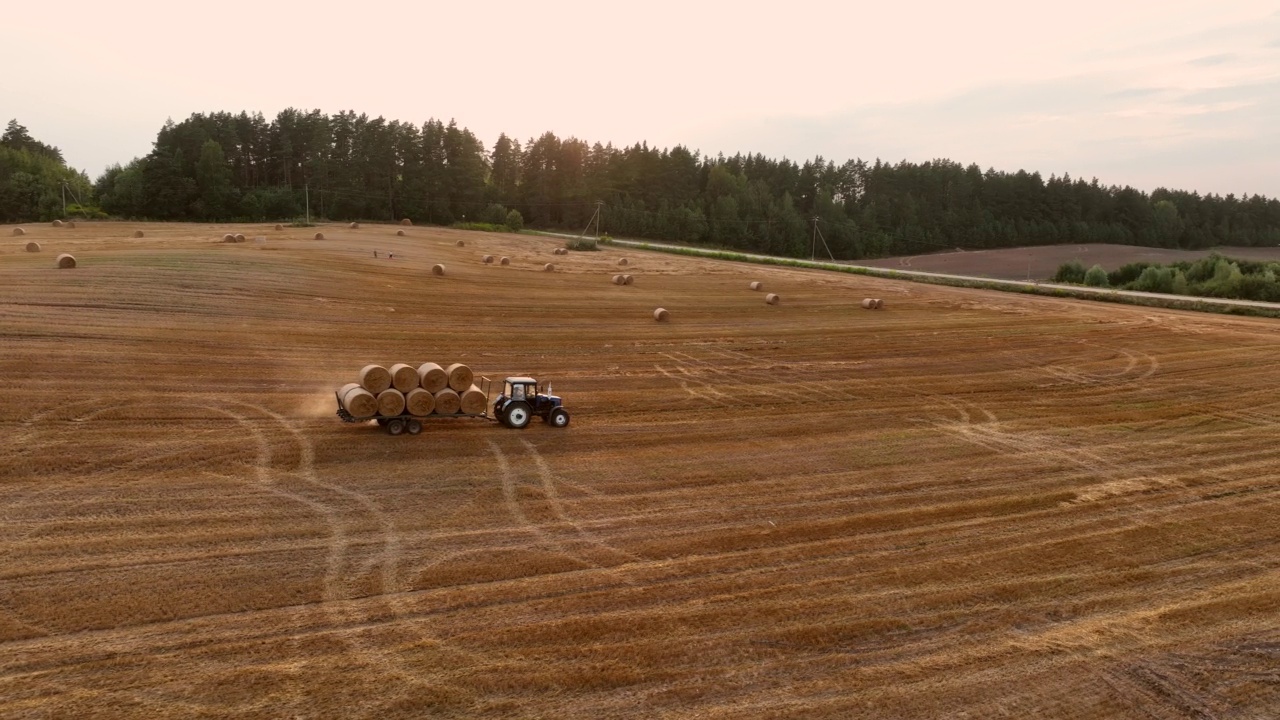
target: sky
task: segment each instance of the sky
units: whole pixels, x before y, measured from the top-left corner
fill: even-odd
[[[147,154],[163,121],[211,111],[260,111],[269,119],[284,108],[347,110],[411,122],[455,119],[491,147],[501,131],[522,141],[548,131],[593,142],[687,147],[707,155],[757,152],[773,158],[923,162],[937,157],[1004,170],[1100,179],[1101,183],[1280,197],[1280,0],[1080,0],[1053,4],[1011,0],[763,3],[649,0],[645,3],[400,1],[285,3],[229,0],[214,4],[65,0],[57,3],[21,2],[4,10],[5,40],[0,45],[0,123],[16,117],[36,139],[60,147],[69,163],[95,178],[109,165]]]

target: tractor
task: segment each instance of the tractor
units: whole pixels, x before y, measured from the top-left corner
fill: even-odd
[[[551,390],[549,382],[544,388],[535,379],[528,377],[507,377],[504,382],[503,390],[493,403],[493,417],[511,428],[521,429],[527,426],[534,415],[540,416],[549,426],[556,428],[564,428],[570,423],[570,416],[567,410],[563,407],[561,398],[550,394]]]

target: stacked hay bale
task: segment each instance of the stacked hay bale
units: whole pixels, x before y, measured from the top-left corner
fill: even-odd
[[[487,396],[474,382],[474,374],[466,364],[455,363],[445,367],[428,361],[415,368],[409,364],[399,363],[386,367],[374,364],[365,366],[358,374],[358,382],[346,384],[337,393],[343,408],[353,417],[361,419],[373,419],[399,417],[406,414],[416,417],[432,415],[481,415],[487,411]]]

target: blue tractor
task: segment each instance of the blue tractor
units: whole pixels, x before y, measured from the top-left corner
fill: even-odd
[[[528,377],[509,377],[505,379],[502,392],[496,399],[493,406],[493,417],[511,428],[520,429],[526,427],[535,415],[539,416],[550,426],[556,428],[564,428],[570,423],[570,416],[567,410],[563,407],[561,398],[550,394],[550,384],[543,389],[535,379]]]

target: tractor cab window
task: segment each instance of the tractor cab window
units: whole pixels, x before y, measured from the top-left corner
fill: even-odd
[[[522,384],[514,384],[512,387],[511,400],[525,400],[525,386]]]

